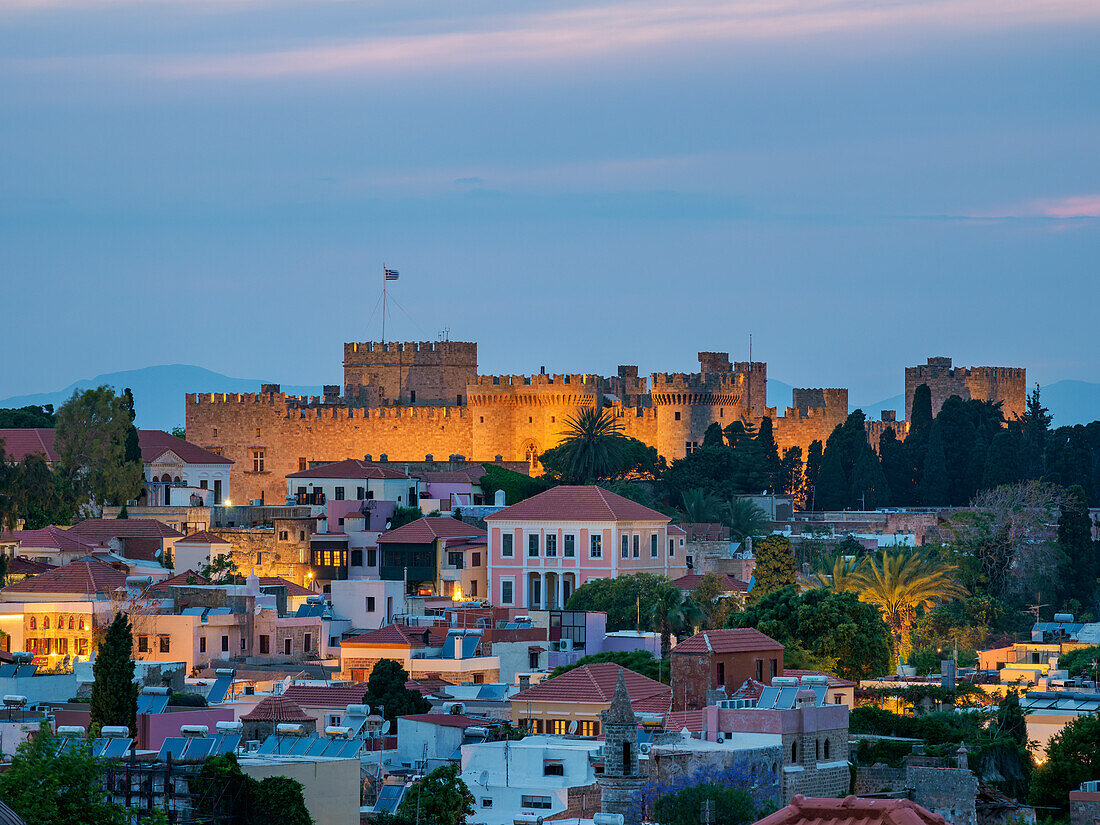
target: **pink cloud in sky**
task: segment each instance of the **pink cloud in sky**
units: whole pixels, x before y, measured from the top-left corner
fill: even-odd
[[[265,78],[326,73],[400,69],[434,69],[467,65],[566,60],[647,47],[792,38],[891,27],[905,37],[917,28],[984,29],[1100,19],[1100,4],[1094,0],[867,0],[685,0],[663,4],[636,0],[619,4],[453,21],[434,21],[466,30],[381,35],[316,43],[274,51],[174,57],[157,62],[152,69],[163,76]]]
[[[1100,218],[1100,193],[1088,195],[1071,196],[1055,199],[1046,199],[1033,202],[1032,209],[1034,213],[1045,217],[1062,218]]]

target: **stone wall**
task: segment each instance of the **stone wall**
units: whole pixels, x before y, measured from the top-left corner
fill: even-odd
[[[253,571],[259,576],[278,576],[303,586],[308,586],[307,575],[310,571],[309,558],[310,540],[315,523],[311,520],[279,520],[273,528],[215,528],[210,531],[231,544],[230,556],[239,574],[246,575]]]
[[[465,403],[466,385],[468,379],[477,375],[477,344],[470,342],[441,341],[433,342],[348,343],[344,345],[344,385],[378,385],[384,402],[460,405]]]
[[[784,733],[782,737],[784,761],[782,781],[783,789],[783,803],[787,805],[795,794],[814,797],[836,797],[846,795],[850,787],[850,772],[848,766],[848,729],[844,728],[795,733]]]
[[[1069,795],[1070,809],[1070,825],[1094,825],[1100,821],[1100,792],[1071,791]]]
[[[920,767],[909,764],[906,769],[906,786],[911,792],[910,799],[934,813],[941,815],[952,825],[977,825],[976,800],[978,781],[974,774],[968,770],[952,768]]]
[[[1027,386],[1025,369],[1005,367],[952,367],[952,358],[942,357],[927,358],[927,364],[905,368],[905,418],[911,421],[912,399],[916,388],[922,384],[927,384],[931,391],[933,415],[937,414],[945,400],[952,395],[958,395],[964,400],[1000,401],[1006,421],[1022,416],[1026,407]]]
[[[880,763],[870,766],[857,766],[855,782],[855,791],[857,795],[900,791],[904,789],[906,784],[905,772],[904,768],[896,768]]]

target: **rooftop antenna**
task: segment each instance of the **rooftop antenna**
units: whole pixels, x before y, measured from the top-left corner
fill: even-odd
[[[1045,607],[1049,606],[1049,604],[1041,603],[1041,592],[1037,592],[1036,603],[1025,608],[1025,612],[1031,613],[1034,617],[1036,623],[1040,622],[1040,610]]]

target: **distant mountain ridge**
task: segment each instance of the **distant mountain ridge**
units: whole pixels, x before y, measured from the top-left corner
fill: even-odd
[[[62,390],[11,397],[0,400],[0,407],[53,404],[56,409],[76,391],[103,385],[113,386],[118,392],[129,386],[134,393],[138,428],[168,430],[176,426],[183,426],[185,417],[184,394],[199,392],[258,392],[262,383],[277,383],[266,379],[234,378],[197,366],[177,364],[114,372],[75,382]],[[1041,388],[1041,398],[1054,417],[1053,426],[1084,424],[1100,418],[1100,383],[1072,380],[1062,380]],[[850,404],[851,409],[861,408],[869,419],[878,419],[882,409],[896,410],[900,419],[904,414],[904,396],[900,394],[871,404]],[[776,407],[780,416],[791,402],[791,385],[775,379],[768,379],[768,406]],[[284,385],[281,390],[291,395],[321,395],[321,385]]]
[[[136,413],[136,426],[141,429],[170,430],[185,423],[185,394],[199,392],[258,392],[262,383],[278,383],[259,379],[234,378],[197,366],[174,364],[115,372],[80,380],[59,391],[16,396],[0,400],[0,407],[10,408],[31,405],[53,404],[55,408],[60,407],[76,391],[104,385],[111,386],[118,392],[129,386],[134,393]],[[282,385],[283,392],[293,395],[321,395],[321,386]]]

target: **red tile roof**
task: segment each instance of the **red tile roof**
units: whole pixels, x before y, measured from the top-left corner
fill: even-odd
[[[757,651],[784,650],[784,646],[754,628],[744,628],[740,629],[730,629],[710,630],[699,633],[679,643],[672,649],[672,653],[694,654],[711,652],[722,653]]]
[[[805,797],[796,794],[789,805],[758,821],[755,825],[784,825],[798,823],[809,825],[944,825],[947,821],[942,817],[907,799],[860,798],[848,795],[842,799]]]
[[[403,716],[398,718],[419,722],[444,726],[465,728],[484,724],[484,720],[476,719],[465,715],[437,713],[428,713],[424,714],[416,714]]]
[[[674,580],[670,583],[684,591],[690,592],[696,588],[704,576],[697,573],[691,573]],[[732,592],[748,592],[748,584],[726,574],[717,574],[724,580],[728,590]]]
[[[54,569],[53,565],[19,556],[9,558],[7,570],[8,575],[17,576],[32,576],[47,572]]]
[[[469,483],[473,485],[478,484],[481,478],[486,475],[486,470],[481,464],[456,470],[440,471],[429,471],[420,473],[419,476],[422,481],[432,483]]]
[[[292,723],[314,721],[313,717],[306,714],[297,703],[284,696],[270,696],[262,699],[252,711],[240,717],[241,721],[273,721],[277,723]]]
[[[127,575],[104,563],[90,558],[86,558],[7,586],[2,591],[6,593],[65,593],[90,595],[111,592],[125,585]]]
[[[383,479],[401,479],[409,477],[406,473],[395,469],[389,465],[368,462],[358,459],[346,459],[286,475],[286,479],[319,479],[342,478]]]
[[[437,677],[422,677],[415,680],[411,679],[405,683],[405,689],[414,690],[420,693],[424,696],[429,696],[436,695],[442,687],[450,685],[451,684]]]
[[[679,732],[686,728],[692,732],[698,732],[704,730],[704,719],[705,711],[700,709],[686,712],[670,712],[665,719],[665,730],[672,732]]]
[[[367,689],[367,683],[355,683],[350,685],[328,685],[320,686],[292,685],[286,689],[282,695],[302,706],[310,706],[344,708],[350,704],[363,704]]]
[[[174,586],[205,585],[210,584],[209,580],[192,570],[189,569],[184,571],[157,583],[150,588],[150,592],[168,593],[170,588]]]
[[[377,645],[394,645],[422,647],[427,645],[426,638],[428,634],[426,628],[413,628],[403,625],[391,624],[362,634],[342,640],[341,645],[352,644]]]
[[[232,464],[232,461],[184,440],[177,438],[166,432],[158,430],[138,430],[139,445],[144,463],[153,463],[170,450],[187,464]],[[0,429],[0,437],[3,441],[8,460],[20,460],[27,455],[37,453],[44,454],[49,462],[56,462],[59,457],[54,448],[54,430],[50,428],[33,429]]]
[[[381,535],[377,541],[381,543],[429,544],[440,538],[471,537],[486,538],[486,532],[475,526],[447,516],[423,517]]]
[[[486,521],[534,520],[605,521],[646,521],[666,523],[670,520],[667,516],[631,500],[594,485],[576,486],[561,485],[550,489],[486,517]]]
[[[686,536],[687,534],[685,530],[677,524],[669,524],[667,528],[667,534],[671,536]]]
[[[315,592],[302,586],[281,577],[273,576],[258,576],[260,587],[285,586],[288,596],[305,596],[316,595]]]
[[[96,538],[77,533],[53,525],[49,525],[41,529],[5,532],[0,534],[0,541],[13,541],[28,549],[51,549],[61,551],[74,551],[82,553],[87,553],[104,546],[104,542]]]
[[[87,519],[72,525],[71,531],[78,535],[103,541],[113,538],[143,538],[174,539],[183,537],[182,533],[155,519],[101,519]]]
[[[671,699],[671,688],[667,685],[648,678],[615,663],[598,663],[576,668],[551,679],[547,679],[528,689],[511,697],[513,702],[549,702],[610,703],[613,697],[618,675],[622,671],[633,709],[637,712],[668,712]]]
[[[208,531],[204,530],[190,534],[183,538],[176,541],[175,545],[186,544],[219,544],[228,545],[232,543],[223,538]]]

